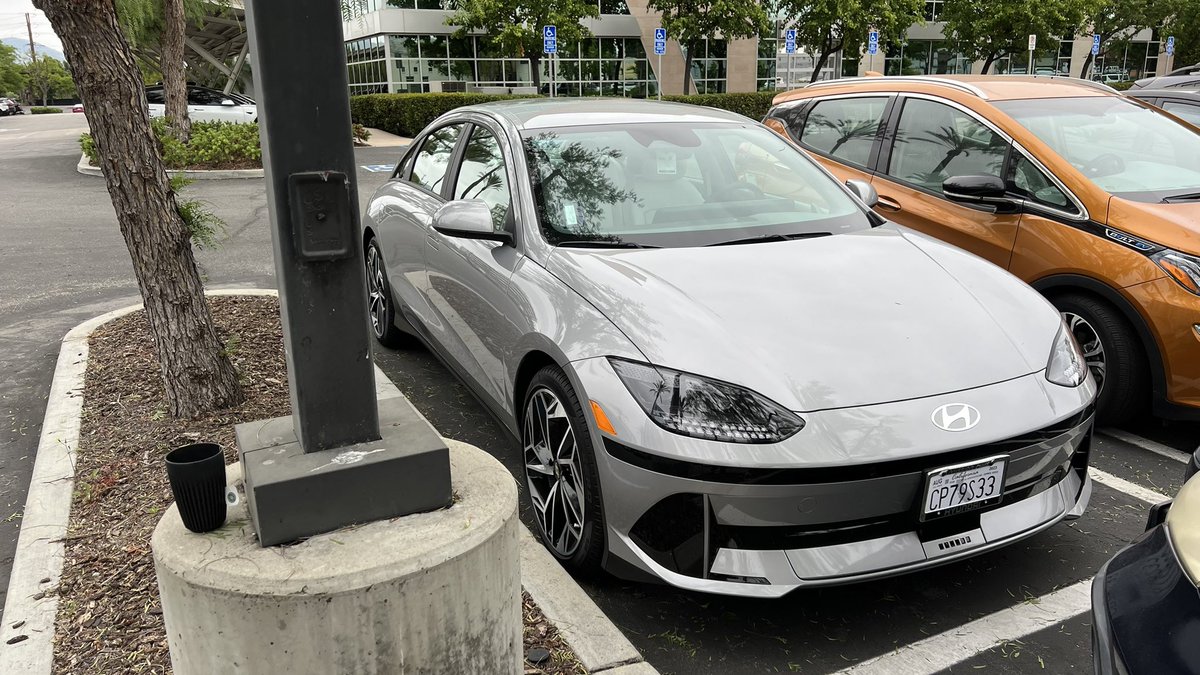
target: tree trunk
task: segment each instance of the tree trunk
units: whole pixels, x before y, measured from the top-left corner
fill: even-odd
[[[87,117],[118,222],[130,254],[160,366],[160,372],[171,414],[188,418],[242,401],[237,375],[218,338],[194,260],[189,230],[180,216],[150,126],[140,77],[129,47],[119,29],[112,0],[35,0],[35,6],[46,14],[63,43]]]
[[[686,46],[686,51],[684,63],[683,95],[691,94],[690,90],[692,82],[691,73],[691,67],[693,60],[693,56],[695,49],[695,43],[689,42]]]
[[[540,70],[541,55],[535,52],[531,54],[528,58],[530,64],[532,81],[535,88],[540,95],[540,87],[541,83]]]
[[[981,74],[988,74],[989,71],[992,65],[999,57],[999,55],[992,54],[987,57],[981,70]]]
[[[1094,60],[1094,56],[1089,49],[1088,54],[1080,71],[1079,77],[1082,79],[1090,79],[1090,72]]]
[[[165,103],[165,114],[173,136],[185,143],[190,139],[191,126],[187,110],[187,92],[186,75],[184,67],[184,36],[186,25],[186,19],[183,0],[164,0],[164,20],[161,38],[161,68],[163,76]]]
[[[826,39],[818,59],[814,61],[814,66],[812,74],[810,78],[810,84],[819,80],[820,73],[827,61],[829,56],[842,47],[841,43],[834,43],[831,39]],[[835,44],[838,46],[835,49]]]

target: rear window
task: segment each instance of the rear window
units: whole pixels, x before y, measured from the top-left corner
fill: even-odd
[[[799,140],[808,147],[853,165],[867,167],[887,102],[887,97],[862,97],[818,101],[807,116]]]

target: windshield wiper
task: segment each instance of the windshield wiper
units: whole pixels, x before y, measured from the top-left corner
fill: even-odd
[[[718,246],[748,244],[754,243],[784,241],[822,237],[832,235],[832,232],[810,232],[806,233],[782,234],[778,233],[761,235],[739,239],[716,242],[705,246]]]
[[[659,246],[623,241],[587,240],[560,242],[556,247],[589,248],[616,248],[639,249],[658,249],[663,247]]]
[[[1200,200],[1200,192],[1195,192],[1193,193],[1183,193],[1175,195],[1171,195],[1163,198],[1162,203],[1169,203]]]

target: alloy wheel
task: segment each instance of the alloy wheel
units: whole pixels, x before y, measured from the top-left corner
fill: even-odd
[[[524,427],[522,436],[527,483],[536,517],[547,542],[559,556],[566,558],[572,556],[580,546],[583,536],[585,499],[576,432],[566,408],[558,397],[550,390],[544,387],[536,390],[530,397],[524,413]]]
[[[378,339],[383,337],[387,327],[387,295],[386,284],[378,248],[373,244],[368,248],[366,261],[368,290],[368,308],[374,334]]]
[[[1063,317],[1069,329],[1082,350],[1086,363],[1096,382],[1098,391],[1103,389],[1106,370],[1105,354],[1102,342],[1097,330],[1085,319],[1080,315],[1070,312],[1063,312]]]

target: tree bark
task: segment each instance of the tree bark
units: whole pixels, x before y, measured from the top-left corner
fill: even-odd
[[[819,59],[815,61],[813,71],[810,77],[810,84],[819,80],[820,73],[827,61],[830,55],[843,47],[841,42],[835,43],[827,39],[821,51]]]
[[[1090,79],[1090,72],[1094,59],[1094,55],[1089,51],[1081,69],[1079,77],[1082,79]]]
[[[86,114],[118,222],[132,261],[159,362],[160,372],[171,414],[178,417],[189,417],[235,404],[243,400],[237,375],[218,338],[195,263],[188,229],[181,217],[150,127],[140,76],[129,47],[118,26],[113,0],[35,0],[35,6],[46,14],[63,43]]]
[[[164,19],[161,37],[161,68],[163,76],[165,103],[165,114],[173,136],[185,143],[190,139],[191,126],[187,108],[187,89],[184,59],[184,35],[186,27],[186,19],[183,0],[164,0]]]
[[[994,54],[988,56],[985,60],[984,64],[981,71],[981,74],[988,74],[989,71],[994,62],[1000,57]]]
[[[534,53],[528,57],[531,69],[531,75],[534,87],[535,87],[540,95],[540,83],[541,85],[540,69],[541,55]]]
[[[690,88],[692,83],[691,70],[695,48],[695,42],[689,42],[686,46],[686,51],[684,63],[683,95],[691,94]]]

